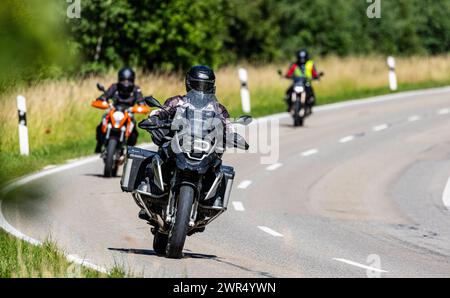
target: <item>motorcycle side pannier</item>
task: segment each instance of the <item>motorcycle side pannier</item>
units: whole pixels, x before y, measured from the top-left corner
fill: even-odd
[[[235,175],[235,172],[233,167],[227,166],[220,166],[220,171],[224,174],[224,178],[222,182],[218,192],[217,191],[216,198],[219,196],[223,198],[223,205],[222,207],[226,209],[228,205],[232,187]]]
[[[153,151],[147,150],[140,148],[128,146],[127,150],[126,159],[124,165],[121,181],[121,187],[122,191],[127,192],[131,192],[135,190],[138,186],[141,181],[145,179],[145,172],[146,166],[151,162],[152,158],[158,153]]]

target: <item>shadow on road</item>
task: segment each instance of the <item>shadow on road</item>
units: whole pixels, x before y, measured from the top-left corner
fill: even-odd
[[[116,177],[107,178],[103,176],[105,175],[100,174],[96,174],[88,173],[87,174],[83,174],[83,176],[93,177],[105,179],[110,179],[121,178],[121,175],[117,175]]]
[[[197,253],[193,253],[188,250],[187,249],[187,253],[185,250],[183,259],[205,259],[210,260],[236,268],[247,272],[251,272],[257,275],[262,277],[275,278],[275,276],[268,272],[263,271],[259,271],[248,268],[223,259],[214,255],[201,254]],[[108,250],[114,251],[122,253],[134,254],[152,256],[165,257],[156,254],[153,250],[141,249],[137,249],[115,248],[108,248]]]
[[[159,256],[153,250],[141,249],[136,249],[116,248],[108,248],[108,250],[131,254],[145,255],[152,256]],[[201,259],[217,259],[217,255],[211,255],[203,254],[188,252],[184,252],[184,258]]]

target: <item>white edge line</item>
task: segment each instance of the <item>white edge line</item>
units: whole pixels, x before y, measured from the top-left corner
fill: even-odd
[[[387,273],[389,272],[381,269],[368,266],[355,262],[348,260],[340,258],[333,258],[333,260],[334,260],[345,263],[351,265],[368,270],[369,270],[382,273]]]
[[[67,258],[70,262],[95,270],[105,274],[108,274],[108,270],[105,268],[94,264],[76,255],[67,255]]]
[[[426,95],[432,95],[450,92],[450,86],[445,87],[433,88],[421,90],[400,92],[401,93],[383,95],[374,97],[365,98],[349,100],[348,101],[324,105],[319,106],[315,108],[315,112],[320,112],[339,109],[357,106],[374,104],[391,101],[399,100],[404,99],[410,97]],[[266,121],[277,120],[287,118],[291,116],[289,113],[285,112],[284,113],[280,113],[262,117],[255,119],[252,124]]]
[[[445,207],[450,211],[450,176],[447,181],[447,182],[446,186],[444,190],[442,199]]]
[[[258,228],[267,233],[275,237],[283,237],[283,235],[265,226],[258,226]]]
[[[238,201],[233,201],[232,203],[235,210],[237,211],[241,211],[241,212],[245,211],[245,209],[242,202]]]
[[[31,182],[40,178],[83,165],[99,160],[99,156],[90,156],[69,162],[69,163],[52,168],[40,171],[40,172],[26,176],[8,184],[0,192],[0,227],[8,233],[19,239],[36,246],[41,246],[42,242],[26,235],[15,228],[7,221],[3,214],[2,209],[3,198],[10,192],[18,187]],[[70,261],[98,271],[104,273],[108,272],[106,268],[85,261],[81,259],[76,259],[74,255],[67,255],[66,258]],[[142,144],[141,147],[147,147],[152,146],[151,144]]]

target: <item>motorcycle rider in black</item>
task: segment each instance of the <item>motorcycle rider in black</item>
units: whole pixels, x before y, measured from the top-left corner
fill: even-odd
[[[215,75],[212,69],[206,66],[198,65],[200,66],[194,66],[187,72],[185,81],[187,94],[192,90],[194,90],[206,95],[214,95],[216,90],[215,81]],[[172,120],[177,112],[177,108],[190,99],[185,96],[180,95],[167,99],[164,105],[164,109],[154,111],[146,121],[147,125],[154,125],[158,126],[162,123],[168,120]],[[221,104],[217,102],[217,116],[223,124],[225,129],[225,133],[232,131],[231,124],[229,120],[230,116],[226,108]],[[152,130],[152,139],[154,143],[160,147],[164,144],[164,138],[170,131],[166,129]],[[166,164],[163,168],[163,175],[166,179],[170,177],[170,170],[171,166]],[[148,220],[148,215],[143,209],[139,213],[139,218],[146,220]]]
[[[130,107],[136,104],[145,105],[145,102],[140,87],[134,84],[135,80],[135,73],[132,68],[124,67],[118,73],[118,83],[111,85],[105,93],[98,98],[100,100],[107,101],[111,99],[114,105],[116,104],[125,105]],[[103,134],[101,129],[104,116],[101,123],[96,127],[96,136],[97,144],[95,149],[95,153],[101,153],[102,147],[104,143],[105,135]],[[137,142],[138,132],[135,126],[127,141],[127,145],[134,146]]]

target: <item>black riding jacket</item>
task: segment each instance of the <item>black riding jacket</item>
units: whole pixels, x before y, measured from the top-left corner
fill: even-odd
[[[132,106],[136,104],[145,104],[145,102],[143,98],[143,95],[139,86],[135,86],[133,90],[129,95],[128,97],[124,98],[119,94],[118,88],[117,84],[112,84],[108,89],[103,95],[98,98],[101,100],[106,101],[110,99],[112,99],[114,103],[114,104],[118,104]]]

